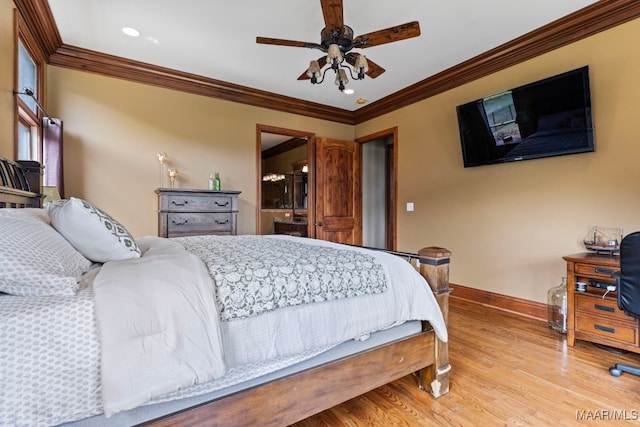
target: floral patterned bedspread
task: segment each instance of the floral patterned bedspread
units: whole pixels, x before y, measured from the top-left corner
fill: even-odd
[[[234,236],[208,236],[172,238],[191,252],[199,256],[206,265],[216,285],[221,320],[249,317],[278,308],[314,302],[319,302],[384,292],[387,287],[387,279],[382,265],[374,257],[358,251],[311,245],[301,242],[277,239],[256,235]]]

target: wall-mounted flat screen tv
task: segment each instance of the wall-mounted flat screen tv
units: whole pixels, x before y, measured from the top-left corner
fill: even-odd
[[[588,67],[581,68],[473,101],[457,107],[458,122],[463,156],[464,166],[468,167],[587,152],[591,152],[595,150]]]

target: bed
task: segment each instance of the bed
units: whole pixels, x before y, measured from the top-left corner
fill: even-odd
[[[91,263],[77,280],[64,285],[73,287],[69,295],[23,295],[5,286],[14,295],[0,295],[1,328],[0,363],[4,366],[0,382],[0,424],[25,425],[131,425],[286,426],[413,372],[418,386],[437,398],[450,390],[447,337],[449,250],[437,247],[424,248],[416,255],[401,253],[391,254],[290,236],[196,236],[192,238],[164,239],[150,236],[120,245],[136,257],[99,262],[101,254],[91,254]],[[84,246],[91,231],[66,230],[58,217],[58,208],[41,209],[41,167],[35,162],[14,162],[0,158],[0,224],[30,221],[50,234],[53,230],[88,255]],[[257,259],[256,252],[266,252],[265,245],[276,245],[293,257],[304,253],[318,262],[304,264],[308,270],[322,269],[327,282],[335,280],[326,272],[341,264],[337,257],[350,260],[338,271],[354,285],[341,289],[311,286],[325,291],[296,294],[303,276],[306,284],[323,282],[301,271],[289,272],[299,286],[293,288],[280,276],[281,288],[253,288],[263,270],[288,271],[278,258]],[[143,331],[135,345],[130,345],[132,331],[118,329],[134,323],[136,332],[174,320],[179,327],[164,328],[160,335]],[[8,373],[7,365],[20,365],[24,347],[37,356],[35,366]],[[190,270],[206,272],[177,292],[175,287]],[[392,308],[383,300],[391,294],[407,300],[407,307]],[[227,269],[231,257],[244,259],[243,275]],[[50,364],[46,385],[38,384],[37,371]],[[399,256],[419,259],[419,273]],[[216,304],[206,292],[216,282]],[[235,286],[241,281],[247,286],[241,298]],[[30,316],[39,324],[35,328],[23,319]],[[82,381],[68,390],[59,384]],[[158,317],[135,317],[148,310]],[[61,212],[72,204],[66,200],[58,206]],[[84,349],[82,357],[75,357],[75,347]],[[30,386],[16,385],[15,375]],[[205,254],[215,244],[215,257]],[[286,345],[271,348],[270,344],[283,341]],[[365,318],[378,324],[358,324]],[[169,297],[159,297],[166,287]],[[83,328],[63,328],[69,323]],[[38,347],[38,339],[50,344]],[[398,288],[394,277],[402,277]],[[195,298],[181,298],[191,292]],[[230,241],[228,250],[219,249]],[[273,289],[281,289],[275,298]],[[266,268],[254,267],[262,262]]]
[[[585,118],[585,111],[582,109],[574,109],[553,114],[541,115],[538,120],[536,131],[519,140],[517,144],[512,144],[513,148],[508,151],[508,157],[535,156],[551,152],[576,152],[584,150],[588,148],[592,137],[592,128]]]

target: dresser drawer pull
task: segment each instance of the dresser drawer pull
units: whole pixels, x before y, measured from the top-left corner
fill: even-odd
[[[598,304],[595,304],[594,307],[595,309],[608,312],[615,313],[615,308]]]
[[[221,221],[216,219],[215,222],[218,225],[222,225],[227,224],[229,223],[229,219],[225,220],[226,221]]]
[[[184,219],[180,221],[172,220],[171,223],[177,226],[187,225],[188,221],[187,219]]]
[[[171,203],[175,206],[182,207],[187,205],[188,204],[188,200],[186,200],[180,203],[175,201],[171,201]]]
[[[596,273],[601,274],[609,275],[613,275],[617,270],[608,269],[606,268],[596,267],[595,270]]]
[[[229,205],[229,201],[227,201],[223,203],[219,202],[220,201],[215,201],[215,205],[219,207],[225,207]]]
[[[615,334],[615,328],[608,327],[595,324],[594,327],[596,329],[605,332]]]

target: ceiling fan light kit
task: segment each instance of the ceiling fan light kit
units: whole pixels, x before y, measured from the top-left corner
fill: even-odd
[[[354,38],[354,33],[351,27],[343,24],[343,0],[320,0],[325,24],[321,32],[321,43],[315,43],[260,37],[256,38],[256,43],[317,49],[327,54],[316,60],[311,60],[308,69],[297,80],[304,80],[309,79],[312,84],[318,84],[323,82],[326,74],[330,69],[336,73],[335,83],[341,92],[345,90],[345,86],[349,81],[346,70],[348,70],[352,80],[363,80],[366,74],[371,78],[376,78],[386,70],[368,59],[363,55],[350,52],[355,48],[365,48],[419,36],[420,32],[419,23],[416,21],[358,36]],[[351,67],[344,64],[345,61],[353,67],[353,72]],[[329,66],[322,71],[327,64]]]

